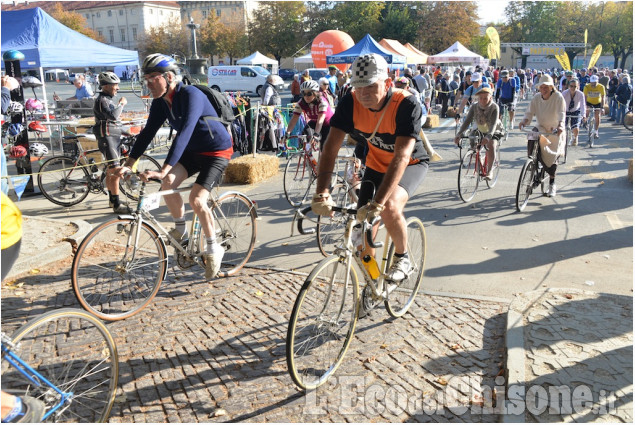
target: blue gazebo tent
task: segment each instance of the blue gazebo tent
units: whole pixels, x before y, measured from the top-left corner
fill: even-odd
[[[366,54],[375,53],[381,55],[386,60],[388,64],[405,64],[406,60],[405,56],[400,55],[390,52],[384,48],[378,43],[368,34],[357,43],[349,49],[337,54],[331,55],[326,57],[327,64],[348,64],[353,63],[358,56]]]

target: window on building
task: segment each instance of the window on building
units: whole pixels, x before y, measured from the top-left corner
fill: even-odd
[[[101,15],[99,11],[97,12],[96,13],[96,17],[99,18],[101,17]]]
[[[220,17],[221,15],[221,9],[217,9],[216,12],[217,17]]]
[[[501,47],[501,53],[506,53],[506,47]]]
[[[89,14],[85,14],[86,19],[90,19],[90,15]]]
[[[110,10],[109,9],[107,13],[109,18],[110,17],[112,16],[112,11]]]
[[[131,9],[130,11],[130,15],[135,15],[135,9]]]
[[[149,13],[152,14],[153,14],[153,9],[149,9]]]
[[[207,11],[205,10],[203,10],[202,13],[203,18],[207,18]]]
[[[132,27],[132,36],[134,41],[138,40],[137,39],[137,27]]]
[[[120,31],[121,41],[124,42],[126,41],[126,32],[125,28],[120,28]]]
[[[97,32],[100,37],[103,37],[103,30],[101,29],[97,29]]]
[[[114,31],[113,29],[109,29],[109,35],[110,43],[114,43]]]
[[[124,10],[122,9],[120,10],[119,11],[119,15],[122,16],[124,15]]]

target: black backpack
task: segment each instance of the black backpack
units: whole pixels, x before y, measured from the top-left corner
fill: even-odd
[[[225,125],[230,125],[236,118],[234,114],[233,109],[226,96],[220,92],[205,85],[195,84],[193,86],[200,90],[205,94],[217,113],[218,117],[218,121],[222,122]]]

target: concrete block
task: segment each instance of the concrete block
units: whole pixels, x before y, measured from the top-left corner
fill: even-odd
[[[225,182],[229,183],[250,184],[260,182],[276,175],[279,171],[279,161],[278,157],[274,155],[256,154],[255,157],[251,155],[241,156],[230,161],[225,171]]]

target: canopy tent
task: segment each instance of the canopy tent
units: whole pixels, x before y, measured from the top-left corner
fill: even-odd
[[[241,65],[260,65],[262,66],[267,65],[271,65],[272,70],[270,71],[274,74],[277,74],[278,70],[278,61],[270,58],[264,55],[257,51],[252,54],[237,61],[236,64]]]
[[[312,54],[310,53],[307,54],[296,58],[294,58],[294,66],[297,64],[311,64],[311,66],[314,62],[313,61]]]
[[[469,50],[458,41],[444,51],[435,55],[428,57],[428,63],[434,64],[443,63],[463,63],[473,65],[480,65],[485,59],[481,56]]]
[[[45,81],[43,68],[57,68],[99,66],[113,67],[117,65],[124,65],[139,66],[138,52],[118,48],[104,44],[83,35],[65,26],[57,21],[40,8],[36,8],[14,11],[3,11],[0,16],[1,20],[1,51],[5,51],[13,49],[18,50],[25,55],[25,60],[20,63],[21,69],[39,68],[40,80]],[[47,118],[49,116],[46,92],[46,86],[42,86]],[[3,69],[5,62],[1,62]]]
[[[46,71],[45,72],[45,79],[49,81],[64,80],[69,80],[69,74],[68,70],[62,69],[51,69]]]
[[[406,57],[406,64],[410,64],[414,65],[421,64],[425,64],[428,56],[424,57],[415,53],[411,50],[407,48],[397,40],[383,38],[379,43],[380,45],[384,47],[388,50],[396,54],[401,55]]]
[[[411,44],[410,43],[406,43],[404,46],[408,49],[412,51],[416,54],[420,56],[425,59],[424,62],[421,63],[426,64],[429,57],[429,55],[421,51],[415,47]]]
[[[357,44],[345,51],[334,55],[327,56],[326,60],[327,64],[346,64],[353,63],[355,59],[361,55],[375,53],[381,55],[386,60],[388,64],[405,64],[406,60],[406,57],[389,51],[376,42],[368,33]]]

